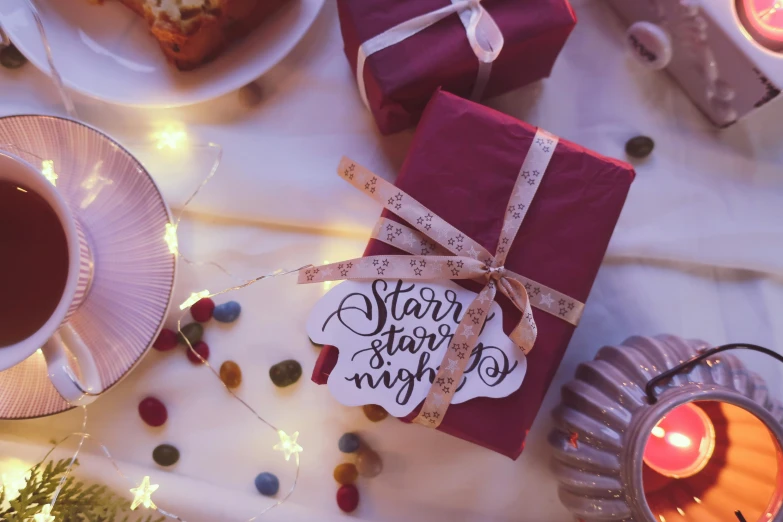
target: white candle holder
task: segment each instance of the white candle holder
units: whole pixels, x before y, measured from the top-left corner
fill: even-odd
[[[685,340],[674,336],[630,337],[620,347],[602,347],[594,360],[579,365],[575,379],[563,387],[561,404],[553,412],[556,427],[550,434],[549,441],[554,450],[553,468],[559,482],[559,498],[577,518],[585,522],[609,521],[638,522],[752,522],[783,521],[783,426],[783,406],[770,397],[765,382],[745,367],[735,356],[721,354],[726,350],[745,347],[766,353],[782,360],[781,356],[761,347],[742,345],[729,345],[715,349],[703,342]],[[706,459],[687,472],[675,469],[670,473],[646,463],[650,438],[670,436],[674,453],[697,442],[678,432],[676,424],[663,430],[661,420],[677,408],[683,406],[699,411],[698,419],[705,419],[704,446],[699,445],[695,457]],[[691,429],[699,426],[691,415]]]
[[[724,127],[730,125],[746,114],[778,97],[783,85],[783,0],[608,0],[611,6],[629,26],[627,37],[628,47],[639,62],[651,69],[666,69],[699,109],[717,126]]]

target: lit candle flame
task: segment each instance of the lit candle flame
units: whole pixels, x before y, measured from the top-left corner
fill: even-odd
[[[691,446],[692,442],[690,438],[683,434],[675,432],[668,434],[666,438],[667,442],[671,445],[678,448],[687,448]]]

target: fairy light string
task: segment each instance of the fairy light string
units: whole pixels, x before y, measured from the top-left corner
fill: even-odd
[[[299,431],[290,435],[264,418],[247,402],[224,383],[216,369],[196,351],[186,336],[182,335],[182,320],[186,317],[188,308],[200,299],[218,296],[246,288],[265,279],[292,274],[310,265],[290,270],[279,269],[269,274],[261,275],[216,292],[205,290],[194,292],[179,307],[182,312],[177,321],[177,331],[184,340],[188,350],[202,362],[234,400],[238,401],[259,421],[275,432],[279,440],[271,449],[282,452],[286,461],[290,461],[291,455],[295,457],[295,472],[293,482],[286,494],[251,518],[246,522],[252,522],[270,510],[281,505],[287,501],[296,489],[298,483],[300,467],[300,453],[304,450],[298,442]],[[188,522],[176,514],[167,511],[159,507],[151,500],[151,496],[158,488],[156,484],[150,484],[150,476],[145,476],[141,483],[134,483],[125,476],[105,445],[99,444],[104,456],[109,459],[117,472],[124,478],[128,479],[134,487],[129,490],[135,495],[130,506],[133,511],[140,506],[154,510],[163,516],[183,522]],[[218,263],[210,262],[205,263],[192,261],[183,255],[180,249],[176,232],[186,208],[207,183],[215,174],[220,161],[219,154],[207,177],[203,180],[181,208],[173,225],[168,223],[162,235],[173,254],[187,263],[194,265],[212,265],[236,280],[234,275]],[[57,522],[54,518],[49,519],[51,509],[55,506],[57,498],[69,475],[85,441],[93,437],[87,432],[87,413],[86,406],[82,406],[83,416],[81,431],[73,433],[54,446],[41,461],[46,460],[53,450],[70,437],[79,437],[78,446],[59,484],[52,497],[52,501],[44,506],[39,514],[43,522]],[[97,396],[101,394],[92,392],[80,388],[86,395]],[[71,372],[71,378],[78,387],[78,380]]]
[[[257,420],[276,433],[278,441],[271,450],[280,451],[287,462],[293,455],[295,463],[294,479],[288,491],[274,503],[267,506],[246,522],[252,522],[271,510],[285,503],[297,488],[300,469],[300,453],[304,450],[298,441],[299,431],[290,435],[267,420],[247,402],[224,383],[216,369],[194,349],[191,343],[181,332],[182,320],[186,315],[186,310],[201,298],[217,296],[246,288],[265,279],[295,273],[309,265],[291,270],[280,269],[268,274],[241,281],[220,264],[212,261],[202,262],[192,261],[181,252],[179,245],[178,229],[186,209],[216,174],[222,159],[223,149],[219,144],[208,143],[204,145],[190,146],[193,150],[204,148],[215,150],[215,158],[208,173],[180,208],[173,222],[167,223],[161,234],[171,253],[189,265],[214,267],[236,281],[235,285],[216,292],[205,290],[192,292],[189,298],[180,305],[181,314],[177,320],[177,331],[185,341],[188,350],[197,357],[230,395],[247,409]],[[52,513],[59,495],[72,472],[74,464],[86,441],[91,441],[97,444],[103,455],[112,465],[116,472],[132,486],[128,491],[134,495],[130,505],[131,511],[140,508],[153,510],[163,516],[183,522],[187,522],[178,515],[158,507],[152,499],[152,494],[157,492],[159,487],[149,475],[144,477],[141,482],[134,481],[125,475],[107,447],[96,440],[87,430],[87,406],[81,406],[83,415],[80,431],[69,434],[52,446],[40,462],[45,461],[56,449],[71,438],[78,438],[78,443],[71,459],[52,496],[50,503],[41,506],[40,511],[33,516],[32,522],[59,522]],[[51,77],[66,111],[70,117],[77,119],[76,109],[56,67],[44,26],[33,0],[26,0],[35,21],[45,50],[51,73]],[[52,161],[38,156],[11,143],[10,146],[40,160],[42,174],[55,186],[59,176]],[[157,138],[156,149],[176,149],[188,136],[181,130],[176,136],[161,136]],[[86,395],[97,396],[103,392],[95,393],[81,389]],[[78,387],[78,381],[71,371],[71,378]]]

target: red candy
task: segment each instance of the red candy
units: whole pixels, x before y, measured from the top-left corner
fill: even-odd
[[[168,351],[174,349],[178,344],[178,338],[177,334],[173,331],[169,329],[163,328],[158,337],[153,344],[154,348],[160,351]]]
[[[351,513],[357,508],[359,501],[359,497],[358,488],[351,484],[341,486],[338,490],[336,498],[338,506],[341,510],[347,513]]]
[[[205,342],[199,341],[193,345],[193,350],[199,354],[204,360],[208,360],[210,354],[209,347]],[[192,363],[197,364],[203,364],[201,359],[189,348],[186,347],[186,353],[188,358]]]
[[[140,402],[138,408],[139,414],[142,420],[147,424],[151,426],[156,427],[163,425],[166,421],[168,416],[166,407],[159,399],[152,397],[147,397]]]
[[[190,307],[191,315],[195,321],[203,323],[211,319],[215,308],[215,304],[213,300],[209,298],[202,298]]]

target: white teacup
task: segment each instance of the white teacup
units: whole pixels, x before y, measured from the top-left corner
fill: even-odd
[[[32,355],[40,348],[46,360],[49,378],[62,397],[72,405],[91,403],[100,391],[101,383],[95,360],[87,347],[67,321],[79,307],[88,293],[93,273],[93,261],[87,240],[79,224],[72,215],[64,199],[42,173],[20,158],[0,151],[0,181],[16,183],[36,193],[52,208],[64,231],[67,245],[67,274],[63,291],[57,306],[42,325],[34,333],[20,340],[14,340],[13,344],[0,347],[0,370],[5,370],[20,363]],[[68,350],[78,361],[80,379],[69,364]],[[2,296],[8,300],[15,296]],[[13,252],[5,253],[1,255],[13,255]],[[0,329],[4,320],[0,317]],[[0,223],[0,234],[4,224]]]

